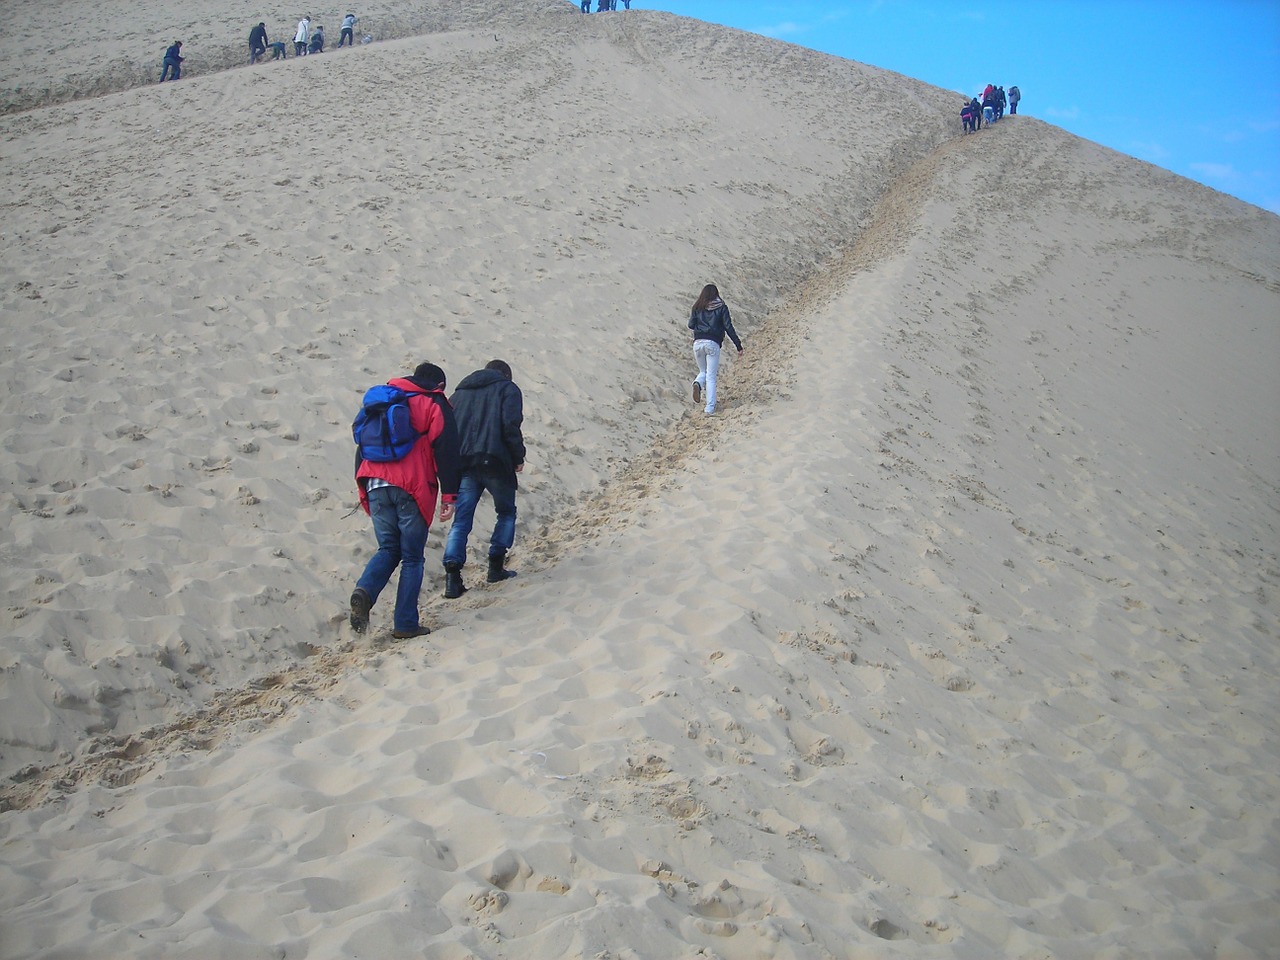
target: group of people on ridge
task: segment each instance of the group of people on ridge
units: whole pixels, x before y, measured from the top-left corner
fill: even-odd
[[[323,53],[326,40],[323,25],[311,26],[311,15],[306,13],[299,22],[293,36],[295,56]],[[265,22],[260,22],[251,29],[248,39],[249,53],[249,64],[256,64],[264,57],[268,49],[273,50],[272,60],[287,59],[287,43],[282,40],[269,41]],[[175,41],[165,52],[160,82],[170,79],[175,80],[181,78],[181,65],[185,58],[181,55],[182,41]],[[354,13],[347,13],[341,22],[339,48],[348,45],[354,46],[354,29],[358,19]],[[372,38],[364,38],[367,43]]]
[[[440,522],[452,520],[443,555],[446,598],[458,598],[466,591],[462,576],[475,510],[485,491],[493,500],[497,520],[489,544],[487,581],[495,583],[516,575],[504,565],[515,538],[517,474],[523,471],[526,450],[522,434],[523,398],[506,361],[496,359],[464,378],[449,398],[445,397],[446,375],[436,363],[420,363],[410,376],[392,379],[387,385],[405,394],[413,438],[407,453],[392,461],[369,459],[357,445],[355,475],[361,505],[372,519],[377,545],[350,598],[350,624],[358,633],[367,630],[371,610],[398,566],[399,572],[393,622],[393,638],[408,639],[430,633],[419,620],[418,601],[424,574],[426,541],[438,498]]]
[[[597,0],[597,5],[596,12],[604,12],[615,11],[618,9],[617,0]],[[581,0],[580,7],[582,13],[591,13],[591,4],[590,0]],[[623,0],[624,8],[629,11],[631,0]]]
[[[1015,115],[1020,97],[1020,90],[1016,85],[1012,86],[1006,96],[1004,88],[988,84],[984,91],[981,99],[974,97],[963,105],[960,112],[964,133],[979,131],[984,121],[989,124],[995,123],[1002,118],[1005,106],[1009,106],[1010,115]]]

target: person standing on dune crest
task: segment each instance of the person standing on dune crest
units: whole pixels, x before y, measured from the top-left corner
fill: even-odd
[[[694,334],[694,356],[698,366],[699,372],[692,385],[694,403],[701,402],[704,391],[706,396],[705,413],[709,415],[715,412],[717,401],[717,383],[721,349],[725,335],[730,337],[740,357],[743,353],[743,346],[733,326],[729,310],[720,297],[717,287],[713,284],[707,284],[693,305],[687,326]]]

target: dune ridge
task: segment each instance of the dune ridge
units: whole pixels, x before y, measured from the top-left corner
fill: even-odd
[[[520,43],[468,30],[384,44],[270,74],[241,71],[8,117],[4,311],[11,341],[1,419],[11,520],[4,544],[10,644],[0,689],[5,789],[1,956],[826,957],[1264,957],[1275,939],[1277,532],[1280,219],[1022,116],[968,139],[952,135],[951,95],[872,69],[668,16],[544,18],[531,7]],[[349,635],[341,603],[370,540],[365,519],[351,516],[344,418],[365,381],[422,357],[425,341],[455,380],[493,354],[509,357],[526,392],[531,453],[512,581],[450,603],[423,593],[431,637],[407,645]],[[353,90],[349,140],[333,134],[278,158],[260,126],[224,112],[186,125],[173,163],[147,174],[137,152],[146,127],[231,98],[270,118],[302,92],[327,100]],[[749,349],[727,369],[722,411],[708,420],[690,406],[682,310],[707,278],[724,289]],[[415,67],[401,91],[375,86],[390,62]],[[168,227],[141,231],[143,217],[180,195]],[[327,203],[298,217],[308,187]]]

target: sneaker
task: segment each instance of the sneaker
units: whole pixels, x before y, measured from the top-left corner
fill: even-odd
[[[409,631],[393,631],[392,635],[394,639],[401,640],[411,639],[428,635],[431,631],[428,627],[421,625]]]
[[[701,402],[702,390],[701,384],[696,379],[692,386],[692,393],[694,402],[697,403]]]
[[[363,588],[356,588],[350,598],[350,624],[357,633],[364,633],[369,625],[370,613],[372,601],[368,593]]]

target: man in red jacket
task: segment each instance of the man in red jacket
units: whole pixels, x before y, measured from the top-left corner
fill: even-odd
[[[436,364],[421,363],[412,376],[390,380],[388,384],[409,393],[410,420],[419,437],[410,452],[397,461],[377,462],[361,459],[358,450],[356,477],[361,504],[371,517],[378,546],[350,598],[350,622],[354,630],[362,633],[367,629],[371,609],[398,565],[400,569],[394,615],[393,638],[406,639],[425,635],[431,631],[419,622],[418,601],[423,577],[425,546],[438,495],[440,499],[439,519],[443,522],[452,518],[460,481],[459,437],[450,405],[444,394],[446,376]]]

